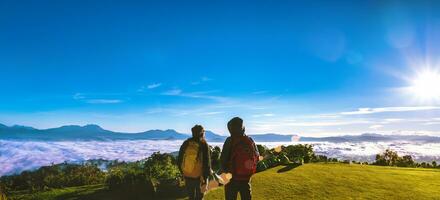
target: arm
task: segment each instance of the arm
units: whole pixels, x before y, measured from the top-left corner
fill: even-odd
[[[202,151],[203,155],[203,178],[205,179],[209,176],[210,176],[212,171],[211,164],[211,158],[210,151],[209,147],[207,143],[203,143],[203,147]]]
[[[177,164],[180,171],[182,172],[181,165],[183,161],[183,155],[187,145],[187,141],[185,141],[181,146],[179,152],[177,160]]]
[[[232,146],[231,139],[232,138],[228,137],[225,142],[223,146],[220,159],[221,165],[221,171],[223,172],[227,172],[229,171],[228,167],[229,168],[230,157],[230,153]]]
[[[258,148],[256,144],[252,138],[249,139],[252,141],[252,142],[254,146],[255,152],[255,154],[258,158],[260,156]]]

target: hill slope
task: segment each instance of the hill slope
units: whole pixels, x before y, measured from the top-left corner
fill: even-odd
[[[397,199],[440,199],[440,170],[382,167],[374,166],[339,164],[308,164],[283,172],[277,172],[284,167],[278,167],[256,174],[252,181],[253,198],[257,200],[278,199]],[[224,192],[223,187],[209,192],[206,199],[211,200],[224,198]]]
[[[440,199],[440,170],[432,169],[399,168],[361,165],[338,164],[308,164],[291,169],[288,167],[279,166],[260,173],[256,174],[252,180],[253,198],[257,200],[282,199],[367,199]],[[49,200],[60,199],[78,199],[89,200],[105,199],[122,200],[126,196],[119,196],[111,193],[102,185],[93,185],[89,186],[77,187],[60,189],[33,194],[15,194],[12,199],[45,199]],[[205,199],[210,200],[224,199],[224,191],[222,187],[209,192]]]

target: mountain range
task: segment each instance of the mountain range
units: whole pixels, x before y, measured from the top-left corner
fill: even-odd
[[[90,125],[82,126],[74,125],[62,126],[57,128],[43,129],[37,129],[32,127],[15,125],[13,126],[7,126],[0,123],[0,139],[27,140],[42,140],[49,141],[72,140],[182,140],[190,137],[190,134],[180,133],[172,129],[164,130],[152,130],[136,133],[130,133],[116,132],[104,129],[97,125]],[[367,133],[359,135],[350,135],[326,137],[302,137],[295,135],[287,135],[283,134],[267,133],[268,134],[249,135],[257,142],[290,142],[293,138],[295,141],[306,142],[332,142],[336,143],[345,142],[380,142],[405,141],[431,143],[440,143],[440,137],[424,135],[384,135],[371,133]],[[223,142],[227,137],[208,131],[206,131],[205,136],[208,141],[215,142]]]

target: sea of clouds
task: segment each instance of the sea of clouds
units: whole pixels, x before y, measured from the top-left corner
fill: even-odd
[[[159,140],[161,141],[143,140],[98,141],[26,141],[0,140],[0,176],[19,173],[25,170],[31,170],[43,166],[66,162],[80,162],[92,159],[98,159],[132,161],[140,160],[149,156],[154,152],[160,151],[169,153],[178,151],[183,141]],[[395,150],[401,155],[411,155],[418,161],[427,161],[431,162],[433,160],[440,161],[440,143],[432,143],[388,142],[373,143],[369,142],[355,143],[334,143],[323,142],[319,143],[313,143],[315,152],[330,157],[360,161],[373,161],[375,154],[382,152],[388,148]],[[261,142],[259,143],[271,148],[281,145],[298,144],[299,142]],[[210,143],[211,145],[222,146],[222,143]]]

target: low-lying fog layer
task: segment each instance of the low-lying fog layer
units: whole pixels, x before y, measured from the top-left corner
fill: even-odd
[[[165,152],[174,152],[178,150],[183,141],[171,141],[165,140],[161,141],[143,140],[101,141],[63,141],[55,142],[33,141],[20,141],[0,140],[0,176],[9,174],[18,173],[24,170],[35,169],[42,166],[65,162],[79,162],[91,159],[97,159],[133,161],[139,160],[147,157],[156,151]],[[411,155],[418,161],[427,161],[431,162],[433,160],[440,161],[440,143],[416,143],[402,142],[384,143],[386,142],[376,143],[367,142],[359,143],[326,143],[313,143],[315,152],[319,154],[337,158],[361,161],[373,161],[375,154],[382,152],[388,148],[395,150],[401,155]],[[263,143],[259,143],[271,148],[280,145],[298,144],[298,142],[271,142]],[[221,147],[222,143],[209,143]]]

